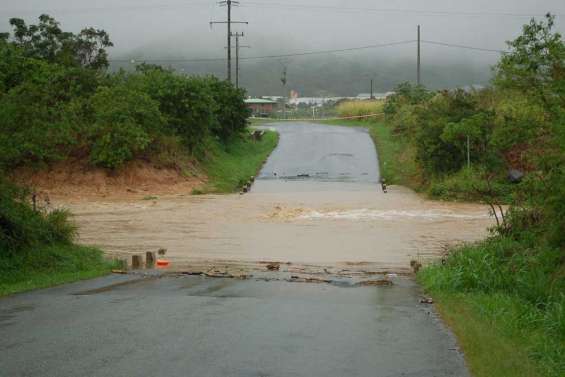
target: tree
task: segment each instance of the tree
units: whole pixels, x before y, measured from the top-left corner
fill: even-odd
[[[107,48],[114,46],[105,31],[92,28],[85,28],[77,35],[62,30],[59,23],[53,18],[44,14],[39,17],[39,23],[35,25],[27,25],[24,20],[17,18],[10,19],[10,25],[14,28],[11,43],[23,50],[28,57],[45,60],[52,63],[57,63],[65,65],[77,65],[96,70],[105,69],[109,66]],[[9,36],[3,35],[9,40]]]
[[[560,34],[552,31],[555,25],[555,17],[548,13],[543,21],[531,20],[529,24],[524,25],[522,35],[512,41],[507,42],[511,52],[504,55],[496,67],[496,75],[495,84],[500,88],[516,89],[522,92],[534,95],[547,105],[561,107],[565,106],[565,45]]]

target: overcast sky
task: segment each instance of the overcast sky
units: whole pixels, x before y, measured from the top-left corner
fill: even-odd
[[[241,0],[241,5],[233,10],[233,20],[249,21],[249,25],[237,25],[233,29],[245,32],[245,43],[253,46],[241,54],[255,55],[325,49],[337,49],[416,39],[416,24],[422,24],[422,38],[426,40],[494,49],[503,49],[506,41],[517,36],[522,25],[532,16],[540,16],[549,11],[558,15],[557,28],[563,33],[565,29],[565,0],[477,0],[473,1],[417,0]],[[225,25],[208,26],[210,21],[225,20],[226,9],[211,0],[0,0],[0,30],[8,30],[8,18],[19,17],[33,23],[40,13],[47,13],[59,20],[65,30],[76,31],[87,25],[107,30],[116,46],[112,52],[113,57],[140,55],[146,57],[222,57],[225,53]],[[497,54],[427,45],[423,50],[424,60],[453,58],[485,61],[496,60]],[[411,56],[415,52],[413,44],[374,50],[382,56]]]

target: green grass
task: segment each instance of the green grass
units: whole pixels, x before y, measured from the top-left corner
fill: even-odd
[[[393,135],[390,128],[386,126],[384,122],[380,120],[371,119],[362,121],[356,120],[334,120],[320,122],[325,124],[355,127],[362,127],[367,128],[376,146],[378,155],[381,174],[388,184],[403,185],[418,191],[421,187],[420,171],[415,161],[415,150],[409,145]]]
[[[278,134],[274,132],[265,132],[261,141],[254,141],[247,137],[236,138],[227,143],[224,148],[216,143],[210,152],[211,156],[202,164],[203,168],[209,179],[205,187],[195,190],[194,194],[215,193],[227,193],[238,191],[251,177],[256,175],[267,158],[276,146],[278,142]]]
[[[0,296],[7,295],[39,288],[44,288],[105,275],[110,273],[115,264],[104,259],[101,251],[94,248],[69,244],[63,244],[39,247],[21,252],[11,256],[5,255],[0,256]]]
[[[484,241],[452,250],[445,263],[428,266],[419,272],[418,280],[434,299],[442,317],[453,330],[459,341],[474,377],[501,376],[537,376],[556,377],[565,375],[565,272],[560,250],[541,245],[541,240],[525,238],[518,240],[510,236],[497,236]]]
[[[508,324],[505,318],[492,314],[488,315],[484,314],[484,307],[488,305],[496,307],[499,312],[506,316],[516,316],[516,306],[511,298],[502,296],[470,294],[448,294],[435,292],[434,297],[438,311],[443,319],[455,334],[463,351],[470,370],[474,377],[518,377],[559,376],[555,372],[545,371],[527,351],[529,343],[538,336],[547,339],[547,336],[541,335],[533,331],[528,334],[523,334],[514,329],[508,329]]]

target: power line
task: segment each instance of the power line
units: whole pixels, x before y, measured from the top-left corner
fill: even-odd
[[[544,17],[546,14],[532,14],[508,12],[503,11],[499,12],[495,11],[455,11],[390,8],[353,7],[335,6],[328,5],[277,3],[262,3],[250,1],[241,7],[254,8],[275,8],[293,10],[324,10],[340,12],[360,12],[365,13],[369,12],[384,13],[413,14],[428,16],[466,16],[473,17],[484,16],[497,17],[501,16],[506,17],[528,18],[535,17]],[[1,9],[0,13],[39,13],[46,12],[69,13],[86,13],[100,11],[106,12],[119,11],[158,10],[167,10],[176,9],[184,7],[203,6],[209,6],[209,2],[201,1],[182,2],[184,3],[134,5],[130,6],[126,5],[121,6],[99,7],[73,8],[52,8],[20,9]],[[560,17],[565,16],[565,13],[559,13],[555,12],[554,15]]]
[[[246,3],[245,7],[256,6],[254,7],[273,8],[280,8],[292,10],[310,9],[313,10],[327,10],[353,12],[368,12],[391,13],[414,14],[436,16],[493,16],[518,17],[522,18],[539,17],[544,17],[546,14],[532,14],[505,12],[487,11],[454,11],[432,10],[424,10],[393,8],[381,8],[359,7],[349,7],[325,5],[294,4],[284,3],[261,3],[252,1]],[[551,13],[557,16],[565,16],[565,13]]]
[[[294,57],[314,55],[337,53],[370,49],[388,47],[410,44],[415,42],[415,40],[404,41],[387,43],[348,48],[327,50],[308,51],[275,55],[254,56],[246,57],[241,57],[240,60],[250,60],[271,59],[275,59],[287,57]],[[138,61],[141,62],[180,62],[178,63],[187,62],[204,62],[225,61],[225,58],[205,58],[183,59],[152,59],[154,58],[145,59],[141,58],[137,59],[110,59],[110,62],[123,62],[128,63],[132,62],[134,63]]]
[[[505,53],[508,51],[493,49],[483,48],[464,45],[454,44],[441,42],[425,40],[420,41],[426,44],[442,46],[447,47],[463,49],[479,51],[488,52]]]

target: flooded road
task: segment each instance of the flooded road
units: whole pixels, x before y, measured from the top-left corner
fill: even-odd
[[[187,269],[203,266],[249,266],[259,262],[273,261],[290,264],[296,268],[330,268],[334,271],[379,271],[408,272],[411,260],[426,261],[441,254],[446,245],[483,238],[491,223],[486,206],[426,201],[406,188],[392,186],[386,195],[380,189],[377,155],[372,141],[366,131],[361,129],[308,124],[270,125],[280,133],[280,144],[267,161],[249,194],[162,197],[158,199],[132,202],[92,202],[69,204],[81,228],[81,242],[100,246],[110,254],[120,256],[166,248],[174,269]]]
[[[430,202],[403,188],[391,187],[388,195],[380,192],[376,153],[367,133],[356,129],[298,124],[276,126],[281,135],[279,147],[270,157],[249,195],[174,196],[142,201],[85,202],[69,204],[81,227],[81,242],[102,246],[109,254],[120,256],[166,248],[175,273],[163,274],[149,269],[0,298],[0,374],[18,377],[130,376],[339,377],[347,376],[376,377],[463,377],[470,376],[453,335],[445,328],[415,282],[401,273],[408,271],[410,261],[439,257],[445,245],[482,238],[491,222],[484,206]],[[212,277],[188,275],[192,271],[212,271]],[[281,262],[279,271],[267,271],[270,265],[273,261]],[[215,271],[243,274],[231,279]]]

